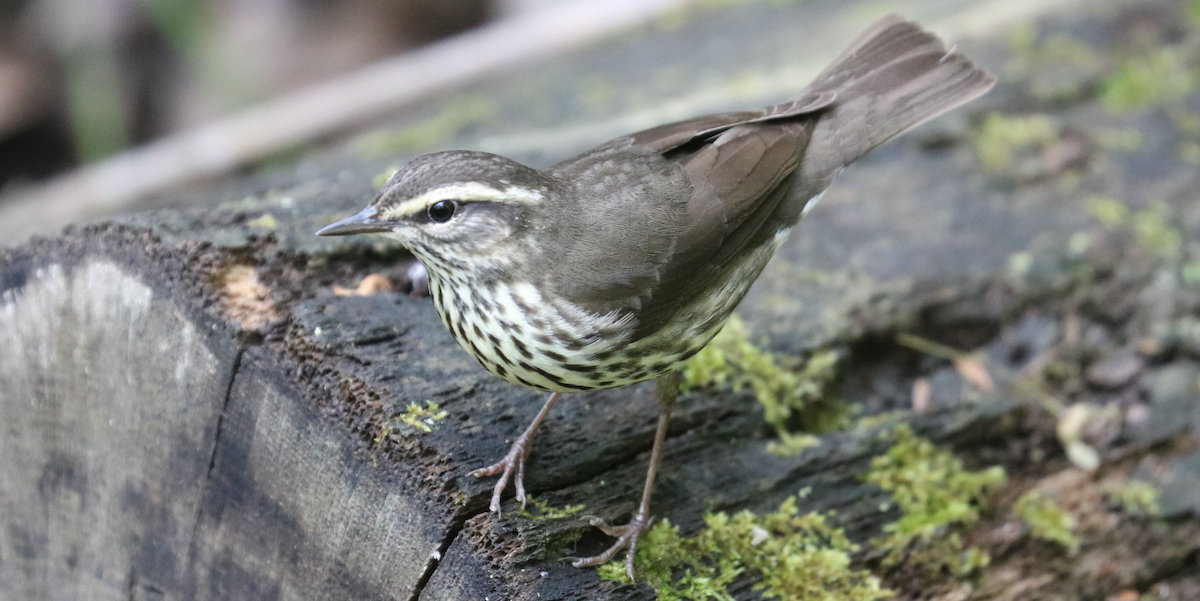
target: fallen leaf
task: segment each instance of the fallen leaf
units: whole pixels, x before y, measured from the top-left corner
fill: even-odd
[[[1096,450],[1087,444],[1077,440],[1067,443],[1065,448],[1068,459],[1076,466],[1086,471],[1091,472],[1096,470],[1100,464],[1100,457]]]
[[[915,413],[926,413],[929,409],[932,390],[931,384],[928,378],[922,377],[916,379],[913,384],[911,396],[912,400],[912,408]]]
[[[995,387],[992,379],[981,359],[977,354],[967,354],[954,359],[953,364],[955,368],[962,377],[978,389],[985,391],[991,391]]]
[[[392,291],[394,287],[391,281],[382,275],[376,274],[370,274],[363,279],[354,293],[363,296],[368,296],[377,292],[384,291]]]
[[[332,286],[333,293],[338,296],[347,296],[351,295],[368,296],[381,291],[392,291],[394,287],[390,280],[383,276],[378,274],[370,274],[363,279],[355,290],[351,290],[337,285]]]

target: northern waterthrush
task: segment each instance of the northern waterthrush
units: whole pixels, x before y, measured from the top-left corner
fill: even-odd
[[[630,134],[540,171],[496,155],[465,150],[419,156],[394,174],[366,210],[321,229],[319,235],[382,233],[397,239],[427,266],[432,295],[444,323],[463,348],[492,373],[513,383],[553,393],[502,461],[471,473],[477,477],[504,472],[491,498],[491,510],[499,513],[501,494],[512,476],[517,500],[524,506],[523,472],[532,437],[561,392],[596,390],[656,379],[660,414],[641,502],[627,525],[612,528],[596,517],[591,523],[619,539],[602,555],[574,560],[575,567],[600,564],[627,547],[626,568],[631,579],[637,539],[649,522],[649,502],[667,423],[678,391],[678,365],[703,347],[719,330],[789,232],[846,165],[892,137],[987,92],[995,79],[913,23],[891,14],[868,28],[803,91],[784,103],[757,110],[709,115]]]

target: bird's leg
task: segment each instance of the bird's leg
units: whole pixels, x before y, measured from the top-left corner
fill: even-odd
[[[632,582],[634,578],[634,560],[638,539],[650,524],[649,507],[658,466],[673,406],[677,397],[681,376],[678,370],[657,379],[656,385],[660,411],[642,496],[637,510],[626,525],[611,527],[601,518],[592,516],[587,519],[591,525],[598,528],[607,535],[617,537],[617,541],[603,553],[592,557],[580,558],[573,558],[572,565],[577,568],[600,565],[609,561],[622,549],[627,549],[626,562],[626,572]]]
[[[492,465],[472,471],[468,474],[478,478],[504,472],[495,486],[489,508],[499,516],[501,512],[501,496],[507,485],[508,480],[515,470],[514,482],[516,487],[516,499],[524,511],[526,498],[523,480],[525,459],[530,453],[534,435],[561,393],[553,392],[548,398],[530,425],[512,444],[509,451],[503,459]]]

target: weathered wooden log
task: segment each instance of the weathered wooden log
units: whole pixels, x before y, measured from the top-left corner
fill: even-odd
[[[606,540],[574,515],[540,520],[507,503],[503,519],[485,512],[492,483],[465,474],[498,458],[539,408],[540,395],[500,382],[471,361],[445,332],[430,301],[404,294],[409,256],[378,239],[323,241],[310,233],[368,201],[381,162],[351,157],[285,176],[271,174],[186,196],[216,195],[199,208],[122,217],[0,252],[0,592],[4,598],[650,599],[646,584],[619,586],[559,560],[602,550]],[[1187,254],[1200,229],[1200,173],[1175,151],[1180,130],[1154,109],[1115,117],[1086,95],[1056,109],[1063,126],[1028,168],[984,170],[976,156],[977,124],[986,111],[1034,104],[1023,80],[1003,85],[989,100],[894,143],[849,169],[782,249],[738,312],[779,353],[802,358],[821,348],[843,354],[830,394],[872,416],[911,409],[914,381],[931,381],[928,411],[899,417],[981,465],[999,463],[1026,484],[1069,467],[1054,437],[1054,424],[1024,386],[1031,366],[1066,347],[1104,357],[1147,337],[1159,341],[1124,378],[1065,376],[1061,401],[1119,402],[1143,413],[1097,447],[1113,470],[1141,470],[1160,483],[1171,529],[1128,520],[1088,540],[1079,558],[1030,542],[987,542],[1004,519],[976,535],[995,554],[997,567],[961,598],[1090,598],[1167,581],[1192,586],[1196,553],[1196,456],[1189,447],[1200,345],[1185,329],[1200,311],[1197,289],[1180,280],[1179,255],[1164,263],[1125,230],[1103,225],[1083,209],[1088,195],[1117,196],[1136,208],[1163,200],[1184,238],[1173,248]],[[837,511],[837,525],[864,542],[897,514],[879,509],[887,494],[861,480],[869,460],[888,445],[868,423],[821,435],[819,445],[786,457],[766,451],[773,434],[750,393],[705,389],[680,398],[652,510],[692,534],[706,511],[768,510],[806,489],[801,511]],[[633,511],[656,418],[650,390],[643,386],[577,395],[560,403],[539,433],[525,482],[532,496],[554,507],[585,503],[587,512],[615,521]],[[983,349],[998,390],[978,395],[953,368],[895,343],[897,332],[914,332],[963,349]],[[779,35],[822,9],[805,5],[695,14],[664,35],[695,41],[734,16]],[[1125,13],[1046,25],[1116,40]],[[334,294],[333,285],[350,286],[370,272],[388,275],[401,289],[367,296]],[[1141,21],[1170,33],[1179,7],[1165,2],[1136,6]],[[926,598],[941,590],[901,570],[887,580],[906,598]],[[779,50],[764,33],[723,61],[750,64]],[[1137,129],[1141,145],[1113,152],[1098,142],[1112,127]],[[648,33],[604,50],[612,61],[663,39]],[[972,52],[998,68],[1007,52],[982,41]],[[689,47],[674,68],[704,64],[703,54]],[[544,152],[565,154],[581,141],[563,138]],[[1117,557],[1122,570],[1096,569]],[[1200,95],[1178,101],[1196,111]]]

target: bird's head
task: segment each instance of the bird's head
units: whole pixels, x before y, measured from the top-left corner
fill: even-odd
[[[474,151],[451,151],[425,155],[410,162],[389,178],[374,201],[363,211],[322,228],[316,234],[324,236],[370,233],[382,233],[397,240],[420,258],[432,272],[463,268],[468,265],[506,263],[506,257],[527,237],[523,235],[537,226],[535,216],[539,206],[549,201],[554,189],[553,182],[535,170],[500,156]]]

